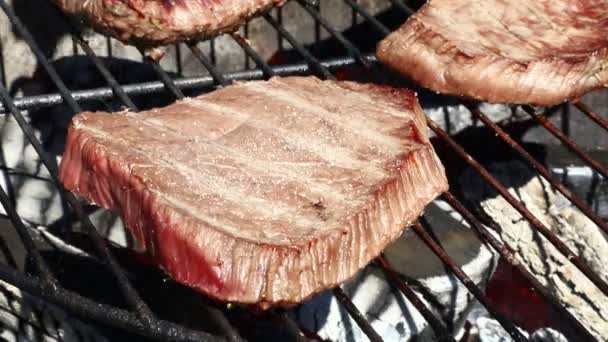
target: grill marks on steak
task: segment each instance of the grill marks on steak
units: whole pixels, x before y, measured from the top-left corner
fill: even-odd
[[[99,31],[111,35],[125,43],[148,46],[163,45],[182,41],[206,39],[224,33],[234,31],[242,24],[253,17],[275,7],[283,5],[286,0],[85,0],[52,0],[62,9],[69,14],[83,18]]]
[[[378,58],[394,70],[413,79],[426,87],[439,92],[470,97],[491,102],[552,105],[579,97],[587,92],[604,86],[608,79],[608,2],[601,0],[562,0],[516,1],[496,0],[473,1],[467,0],[430,0],[399,29],[380,42],[377,48]]]
[[[69,130],[66,150],[60,168],[60,175],[65,187],[104,207],[121,209],[124,220],[141,246],[172,278],[218,299],[259,305],[292,304],[344,281],[365,265],[401,234],[404,226],[416,219],[426,204],[448,188],[444,171],[427,138],[424,116],[413,92],[375,85],[317,80],[313,77],[290,77],[236,84],[197,98],[187,99],[161,109],[138,113],[82,113],[75,118]]]

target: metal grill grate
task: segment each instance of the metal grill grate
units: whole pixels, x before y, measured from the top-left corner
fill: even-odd
[[[248,40],[237,33],[230,35],[243,50],[247,68],[253,61],[258,68],[222,74],[216,67],[214,53],[207,57],[194,42],[187,46],[211,76],[174,79],[156,62],[142,55],[142,59],[153,67],[160,81],[123,86],[114,77],[83,38],[77,24],[64,16],[75,42],[92,61],[107,83],[105,88],[77,91],[69,90],[28,31],[5,0],[0,0],[0,6],[15,28],[28,45],[59,91],[55,94],[13,99],[4,85],[0,87],[1,110],[13,116],[47,168],[64,201],[69,205],[81,221],[98,253],[99,261],[110,269],[130,310],[100,304],[61,287],[36,249],[29,233],[4,190],[0,187],[0,201],[18,232],[37,268],[37,275],[23,274],[5,265],[0,265],[0,278],[42,298],[65,307],[77,314],[98,322],[160,340],[184,340],[193,341],[238,340],[238,334],[219,310],[210,310],[212,318],[222,327],[223,337],[187,328],[158,318],[140,298],[118,263],[74,196],[62,188],[58,179],[56,162],[46,153],[20,111],[65,103],[75,114],[81,111],[80,102],[92,99],[116,98],[133,111],[138,110],[130,96],[169,91],[177,100],[184,97],[182,90],[227,85],[233,81],[267,78],[277,75],[314,74],[326,79],[336,79],[332,72],[342,67],[357,65],[371,73],[382,74],[373,54],[364,54],[321,14],[318,2],[295,0],[315,21],[315,38],[318,43],[322,28],[341,45],[348,56],[320,61],[284,28],[278,9],[276,18],[269,14],[262,16],[276,31],[281,46],[286,40],[300,56],[303,62],[289,65],[271,66],[249,45]],[[604,294],[608,296],[608,285],[580,258],[574,253],[460,145],[428,117],[428,125],[440,141],[471,167],[565,256]],[[477,215],[468,210],[454,194],[447,192],[442,198],[465,218],[481,240],[488,244],[505,260],[514,266],[552,306],[558,312],[567,319],[581,336],[590,340],[594,339],[581,323],[517,260],[509,248],[491,234]],[[507,144],[526,162],[607,234],[608,224],[589,207],[584,200],[574,194],[518,143],[481,111],[465,103],[472,114]],[[443,249],[424,225],[416,223],[412,229],[456,276],[479,302],[497,319],[514,340],[523,342],[527,338],[501,313]],[[399,277],[384,257],[380,256],[376,262],[387,274],[387,279],[403,293],[419,311],[442,341],[454,341],[444,322],[433,314],[417,296],[408,283]],[[604,177],[608,177],[608,169],[587,154],[572,140],[531,107],[524,106],[525,111],[586,163]],[[339,287],[333,291],[336,297],[371,341],[383,340],[349,298]],[[344,0],[352,9],[354,23],[361,17],[383,36],[391,32],[384,24],[367,12],[354,0]],[[279,317],[290,331],[294,340],[303,340],[311,332],[304,332],[284,313],[279,312]],[[608,123],[585,104],[578,102],[573,104],[593,121],[608,131]],[[403,0],[390,0],[395,9],[410,15],[414,12]],[[181,52],[179,44],[175,49],[179,62]],[[108,56],[112,53],[108,43]],[[182,71],[180,62],[176,70]]]

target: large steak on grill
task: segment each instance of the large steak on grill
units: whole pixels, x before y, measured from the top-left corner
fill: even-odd
[[[282,5],[287,0],[132,0],[52,0],[66,12],[84,19],[101,32],[111,35],[125,43],[148,46],[161,45],[190,40],[200,40],[236,30],[239,26],[249,19],[274,7]]]
[[[471,97],[491,102],[506,103],[525,103],[543,105],[553,105],[579,97],[591,90],[602,87],[608,82],[608,2],[604,0],[484,0],[480,1],[460,0],[430,0],[400,28],[391,34],[378,45],[377,54],[379,59],[393,69],[413,79],[428,88],[440,92]]]
[[[235,84],[200,97],[183,100],[164,108],[145,112],[85,113],[76,116],[69,129],[66,150],[60,166],[60,176],[66,188],[103,207],[120,209],[124,220],[143,250],[174,279],[219,299],[263,306],[292,304],[346,280],[376,256],[422,213],[423,207],[448,188],[444,170],[428,140],[424,115],[413,92],[376,85],[347,82],[321,81],[313,77],[289,77]]]

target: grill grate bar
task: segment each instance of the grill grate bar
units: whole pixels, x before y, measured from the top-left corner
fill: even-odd
[[[28,253],[27,257],[34,262],[37,271],[46,285],[49,285],[54,287],[57,285],[57,281],[48,267],[42,256],[36,247],[32,238],[27,228],[24,224],[4,189],[0,185],[0,201],[6,212],[8,217],[15,227],[16,230]],[[8,183],[10,180],[6,179]]]
[[[226,340],[204,332],[192,330],[164,320],[156,320],[152,327],[145,323],[137,316],[131,312],[108,305],[99,303],[73,292],[60,287],[51,287],[40,282],[38,277],[29,276],[12,269],[4,264],[0,264],[0,278],[16,286],[24,291],[55,304],[69,309],[69,311],[79,316],[94,320],[110,326],[115,326],[141,335],[166,341],[190,341],[194,342],[207,341],[213,342]]]
[[[16,98],[12,101],[17,108],[23,110],[47,107],[63,103],[65,102],[61,94],[53,93],[55,94],[36,95],[25,98]],[[167,89],[166,85],[160,81],[153,81],[127,85],[123,85],[122,88],[127,95],[142,95],[146,94],[159,93]],[[215,85],[215,80],[210,76],[195,77],[179,78],[172,81],[178,89],[205,89]],[[76,90],[70,93],[76,102],[84,102],[90,100],[112,98],[114,95],[110,87],[102,87],[89,90]],[[295,63],[290,65],[272,66],[271,68],[275,75],[305,75],[311,73],[310,67],[308,63]],[[224,73],[225,77],[234,80],[246,80],[259,79],[263,78],[263,71],[259,69]],[[339,57],[321,61],[321,65],[331,71],[336,70],[342,67],[355,65],[356,61],[351,57]],[[375,64],[376,59],[372,54],[367,54],[363,57]],[[0,102],[0,113],[6,113],[6,108]]]
[[[185,96],[182,91],[178,88],[166,71],[161,67],[158,61],[156,61],[145,55],[144,51],[140,50],[144,61],[153,67],[154,70],[165,87],[167,89],[173,94],[176,99],[183,99]]]
[[[319,60],[315,57],[308,51],[278,22],[268,13],[264,15],[265,20],[275,28],[280,36],[281,37],[286,39],[310,65],[311,69],[315,71],[320,76],[325,79],[335,79],[335,77],[321,64]]]
[[[414,14],[415,12],[414,10],[402,1],[398,0],[390,0],[393,5],[403,12],[404,12],[410,16]]]
[[[480,119],[483,123],[497,133],[498,137],[519,153],[519,154],[533,169],[539,173],[556,189],[569,200],[599,227],[605,232],[608,233],[608,224],[601,218],[579,197],[571,191],[549,172],[550,171],[533,157],[511,137],[480,110],[467,105],[467,109],[476,117]]]
[[[382,268],[390,283],[397,287],[414,306],[429,324],[441,342],[442,341],[449,342],[447,341],[455,342],[454,337],[450,334],[442,321],[438,319],[404,280],[399,275],[391,266],[383,254],[377,258],[377,264]]]
[[[10,7],[7,0],[0,0],[0,6],[7,16],[12,25],[18,32],[34,54],[39,63],[41,64],[53,82],[57,87],[63,99],[71,108],[80,110],[80,107],[69,94],[69,91],[64,83],[61,79],[56,71],[44,54],[27,28],[23,24]]]
[[[2,86],[0,86],[0,97],[15,119],[30,143],[38,154],[42,162],[49,171],[52,180],[59,190],[61,196],[67,200],[81,220],[97,250],[101,253],[110,267],[115,277],[120,284],[121,291],[129,303],[138,313],[141,317],[149,320],[151,316],[151,312],[145,303],[141,300],[116,261],[111,254],[107,246],[100,236],[97,230],[91,223],[82,207],[78,202],[75,196],[65,190],[58,179],[56,164],[52,162],[37,139],[31,126],[27,123],[22,115],[17,108],[13,105],[8,91]]]
[[[608,179],[608,170],[597,161],[595,160],[585,152],[572,140],[564,133],[553,125],[547,118],[539,113],[531,107],[526,105],[522,107],[525,111],[553,135],[558,139],[568,148],[598,172],[606,179]]]
[[[243,37],[239,34],[235,32],[231,36],[239,45],[245,52],[248,57],[249,58],[253,59],[257,66],[260,67],[263,73],[266,78],[270,78],[276,75],[274,71],[252,47],[251,47],[246,38]],[[249,61],[249,59],[246,60]]]
[[[284,324],[286,329],[293,341],[298,342],[303,342],[308,341],[304,333],[297,323],[282,309],[278,310],[278,317]]]
[[[210,318],[212,322],[211,323],[218,328],[221,335],[231,342],[239,342],[244,341],[222,311],[218,308],[212,305],[206,303],[202,300],[202,296],[196,299],[198,299],[201,305],[201,309],[204,310],[206,316]]]
[[[138,110],[136,106],[123,90],[120,85],[111,73],[93,51],[87,41],[83,39],[81,32],[69,17],[68,18],[61,10],[57,10],[68,26],[74,39],[81,47],[85,53],[91,60],[96,68],[108,84],[112,90],[114,95],[125,105],[130,109],[136,111]]]
[[[355,321],[369,339],[373,342],[380,342],[384,340],[380,336],[371,325],[367,319],[363,315],[354,304],[348,296],[342,289],[339,285],[332,291],[337,299],[345,308],[349,314]]]
[[[222,87],[227,85],[230,83],[214,66],[211,60],[208,59],[198,47],[196,43],[187,44],[195,58],[209,71],[209,72],[217,84]]]
[[[360,50],[356,46],[346,39],[344,35],[336,30],[318,11],[315,7],[310,5],[306,0],[298,0],[298,2],[302,8],[303,8],[314,18],[316,23],[318,23],[324,27],[327,31],[332,36],[340,42],[346,50],[348,54],[356,60],[361,65],[366,68],[372,68],[372,64],[368,60],[364,58]]]
[[[583,325],[562,305],[559,302],[523,265],[510,250],[495,237],[490,232],[450,191],[442,194],[442,198],[464,218],[473,228],[475,232],[481,240],[490,244],[495,251],[511,265],[518,269],[518,270],[534,288],[539,293],[551,304],[553,308],[574,325],[578,333],[585,337],[590,341],[595,339]]]
[[[383,24],[361,7],[362,6],[355,1],[351,0],[342,0],[346,3],[356,12],[363,17],[377,30],[384,36],[388,35],[391,31]]]
[[[419,222],[415,222],[412,228],[414,231],[442,262],[450,270],[473,295],[496,319],[515,341],[527,341],[528,339],[516,328],[514,324],[505,317],[491,304],[489,300],[470,278],[458,267],[454,261],[440,245],[433,238],[427,230],[427,228],[422,226]]]
[[[607,131],[608,131],[608,122],[590,108],[590,107],[583,103],[579,101],[578,101],[574,103],[574,106],[587,116],[602,128]]]
[[[121,291],[129,303],[136,311],[140,317],[148,322],[152,319],[152,314],[148,307],[139,297],[137,293],[128,280],[123,271],[111,254],[106,244],[88,218],[75,196],[64,190],[58,178],[56,164],[45,152],[35,135],[31,126],[27,123],[22,115],[14,106],[7,89],[0,85],[0,92],[5,108],[8,108],[49,172],[54,183],[60,191],[61,197],[71,205],[82,222],[95,247],[104,257],[111,269],[113,274],[120,286]],[[28,30],[16,16],[6,1],[0,0],[0,6],[11,22],[19,32],[38,60],[43,66],[59,90],[62,97],[75,113],[80,112],[81,108],[73,98],[55,70],[44,55]]]
[[[468,164],[475,169],[475,171],[481,175],[484,180],[500,193],[502,197],[542,234],[549,242],[573,264],[594,284],[606,295],[608,295],[608,284],[597,275],[592,270],[582,259],[575,254],[545,225],[528,210],[523,204],[510,194],[508,190],[481,165],[471,156],[442,129],[437,124],[427,117],[427,124],[437,135],[441,140],[445,142]]]
[[[175,54],[175,64],[176,70],[178,75],[182,75],[183,71],[182,58],[181,45],[180,43],[176,43],[174,44]]]

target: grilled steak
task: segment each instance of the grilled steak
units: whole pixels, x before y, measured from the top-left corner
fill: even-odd
[[[413,92],[381,86],[344,82],[321,81],[313,77],[289,77],[235,84],[203,96],[180,101],[167,107],[146,112],[84,113],[75,117],[69,130],[66,149],[60,167],[60,176],[66,188],[105,208],[119,208],[127,225],[143,250],[174,279],[218,299],[244,303],[256,303],[262,307],[297,303],[317,292],[332,287],[350,277],[400,235],[405,226],[417,219],[424,207],[448,187],[444,170],[428,140],[424,116]]]
[[[495,103],[526,103],[542,105],[552,105],[579,97],[591,90],[603,87],[608,79],[608,2],[601,0],[540,0],[536,1],[518,0],[487,0],[481,1],[459,0],[430,0],[398,30],[392,33],[377,46],[378,58],[394,70],[413,79],[426,87],[439,92],[470,97]]]
[[[273,7],[282,5],[286,0],[127,0],[52,0],[67,13],[86,19],[95,29],[110,35],[125,43],[148,46],[163,45],[181,41],[205,39],[222,33],[234,31],[247,20]]]

